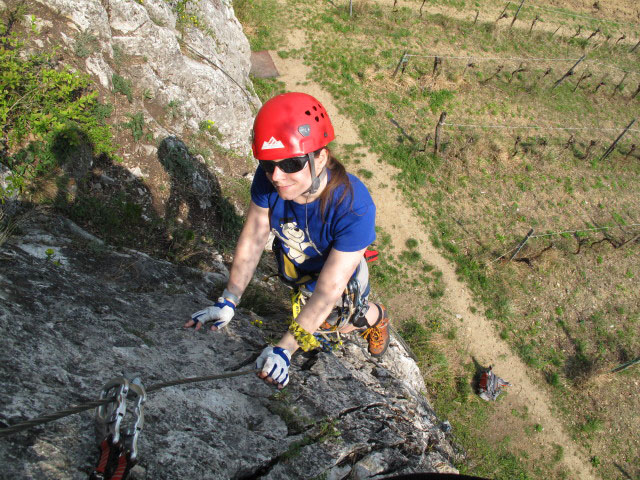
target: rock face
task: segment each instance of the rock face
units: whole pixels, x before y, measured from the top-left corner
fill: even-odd
[[[200,0],[196,2],[169,2],[165,0],[126,1],[74,0],[32,0],[41,7],[28,11],[29,17],[33,14],[42,38],[52,42],[62,41],[69,49],[77,51],[81,43],[89,45],[83,54],[87,72],[91,73],[105,89],[113,89],[113,74],[126,72],[134,87],[147,99],[154,99],[157,104],[173,106],[171,132],[155,132],[163,136],[170,134],[181,134],[185,129],[197,132],[202,122],[212,122],[220,135],[220,145],[243,153],[247,152],[254,111],[260,104],[249,82],[250,52],[249,44],[235,15],[230,0]],[[41,18],[48,10],[68,20],[63,26]],[[147,121],[164,112],[144,111]]]
[[[0,248],[0,361],[0,420],[3,427],[98,397],[103,383],[115,375],[138,376],[147,386],[175,379],[253,368],[253,362],[268,340],[280,335],[268,318],[259,329],[256,315],[242,308],[224,332],[197,332],[180,328],[190,313],[208,304],[213,292],[217,292],[227,273],[221,264],[219,273],[206,273],[155,260],[136,251],[115,251],[62,217],[39,212],[30,216]],[[164,388],[149,394],[145,408],[145,425],[138,444],[140,461],[134,477],[151,479],[174,478],[228,479],[233,478],[375,478],[396,473],[423,472],[456,472],[450,463],[456,455],[420,389],[424,386],[415,365],[394,340],[383,361],[373,361],[355,336],[337,353],[312,352],[293,356],[290,385],[280,394],[252,375]],[[84,479],[98,462],[93,413],[89,410],[0,440],[1,478]]]

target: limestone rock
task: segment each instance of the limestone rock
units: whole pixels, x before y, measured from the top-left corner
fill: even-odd
[[[209,294],[223,285],[224,273],[208,273],[177,266],[131,250],[117,251],[84,233],[65,218],[36,212],[0,248],[0,333],[4,345],[0,352],[0,424],[4,426],[96,398],[104,382],[115,375],[138,376],[148,386],[174,379],[249,369],[269,338],[279,334],[269,319],[263,319],[266,329],[252,325],[255,315],[241,307],[232,323],[222,332],[184,330],[180,327],[193,311],[211,303]],[[191,478],[214,479],[245,478],[345,478],[371,478],[381,474],[444,471],[455,471],[451,461],[457,457],[427,400],[419,393],[420,378],[404,378],[392,367],[407,355],[395,341],[382,361],[375,361],[365,353],[365,343],[355,335],[336,353],[313,352],[293,355],[290,385],[280,394],[251,374],[229,379],[164,388],[149,394],[145,409],[145,425],[138,444],[140,461],[137,474],[145,478]],[[0,442],[0,458],[4,478],[84,479],[98,461],[93,412],[83,412],[15,435]]]
[[[70,20],[72,32],[57,32],[63,42],[72,48],[74,36],[83,31],[97,38],[100,47],[85,60],[86,68],[103,87],[112,88],[111,81],[114,73],[126,75],[140,91],[164,104],[179,105],[179,112],[172,120],[172,129],[179,134],[186,130],[197,131],[202,122],[212,122],[220,136],[220,145],[247,154],[254,113],[260,103],[249,84],[250,54],[249,44],[235,15],[229,1],[205,0],[186,3],[188,19],[180,23],[177,14],[166,0],[124,1],[103,2],[99,0],[34,0],[34,4],[39,4]],[[128,58],[135,59],[135,64],[119,66],[126,72],[115,72],[111,66],[115,61],[116,48]],[[145,111],[145,118],[153,118],[153,112]],[[28,11],[38,19],[40,11]],[[157,136],[164,137],[166,132],[158,129]]]

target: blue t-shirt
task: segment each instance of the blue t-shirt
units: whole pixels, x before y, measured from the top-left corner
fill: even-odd
[[[270,221],[272,230],[287,256],[301,272],[312,273],[320,272],[332,248],[345,252],[353,252],[365,248],[375,240],[375,216],[376,208],[366,186],[355,176],[348,174],[353,191],[353,197],[348,193],[340,204],[336,205],[344,190],[342,185],[334,190],[332,207],[327,210],[324,223],[321,215],[319,198],[307,205],[305,214],[305,205],[281,198],[261,167],[257,167],[251,189],[251,196],[254,203],[261,207],[270,209]],[[311,285],[306,286],[312,290],[316,285]]]

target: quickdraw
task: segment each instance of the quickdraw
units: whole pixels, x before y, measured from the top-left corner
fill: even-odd
[[[137,444],[139,435],[144,425],[143,405],[146,400],[146,391],[138,378],[130,382],[125,377],[117,377],[108,381],[102,389],[100,399],[113,397],[113,401],[99,407],[96,414],[100,456],[97,466],[89,476],[89,480],[125,480],[138,459]],[[127,397],[133,397],[133,423],[122,433],[121,424],[127,412]]]

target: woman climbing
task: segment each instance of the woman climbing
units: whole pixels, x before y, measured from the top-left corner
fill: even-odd
[[[227,325],[232,318],[241,296],[252,277],[271,231],[275,236],[273,249],[278,263],[280,277],[304,297],[304,305],[286,333],[275,346],[267,346],[256,361],[256,368],[261,369],[259,377],[282,388],[288,384],[290,357],[300,348],[306,351],[319,346],[323,332],[347,333],[357,330],[367,341],[370,354],[377,357],[383,355],[389,344],[388,317],[384,306],[367,302],[369,293],[368,270],[364,255],[366,249],[375,239],[375,206],[367,189],[359,179],[345,171],[344,166],[332,155],[327,146],[336,136],[326,110],[315,97],[302,93],[285,93],[268,100],[259,111],[254,122],[252,147],[254,156],[259,162],[252,184],[250,208],[237,245],[228,283],[217,303],[193,314],[184,327],[201,328],[204,322],[214,320],[211,330],[217,330]]]

